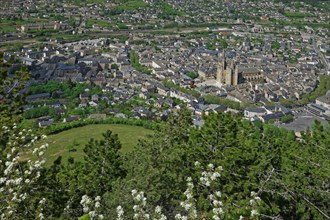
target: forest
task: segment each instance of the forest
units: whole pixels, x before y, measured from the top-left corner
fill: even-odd
[[[1,82],[0,125],[0,219],[183,219],[330,219],[330,163],[329,159],[330,147],[330,131],[329,126],[316,121],[313,126],[299,137],[290,131],[259,122],[253,123],[244,119],[239,115],[218,112],[204,117],[205,124],[200,129],[192,126],[191,112],[184,109],[170,116],[165,125],[148,138],[137,142],[135,147],[131,152],[124,154],[120,152],[122,146],[116,134],[109,130],[104,133],[101,141],[92,139],[84,147],[85,156],[83,161],[75,161],[72,157],[64,162],[60,156],[49,166],[45,166],[44,150],[48,147],[47,138],[42,132],[22,127],[20,123],[22,119],[24,96],[20,92],[24,87],[22,80],[28,78],[28,70],[20,69],[11,77],[2,76]],[[22,156],[25,150],[33,150],[35,158],[27,161]]]

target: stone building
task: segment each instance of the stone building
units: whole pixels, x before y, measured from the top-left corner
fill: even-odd
[[[216,80],[220,83],[226,85],[231,85],[235,86],[242,83],[249,82],[253,84],[264,82],[264,77],[262,73],[258,69],[253,67],[251,68],[241,67],[237,66],[234,60],[228,62],[225,55],[224,51],[219,57],[220,62],[218,63],[216,76]]]
[[[237,69],[235,66],[234,61],[231,61],[230,65],[229,66],[225,56],[225,52],[224,52],[218,57],[220,58],[220,62],[218,64],[216,76],[216,79],[219,83],[227,85],[232,85],[236,86],[238,83],[238,74]]]

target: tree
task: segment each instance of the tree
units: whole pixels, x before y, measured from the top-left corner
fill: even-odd
[[[103,140],[98,141],[93,139],[85,146],[84,151],[86,153],[85,160],[85,168],[88,173],[86,180],[91,184],[88,185],[90,194],[99,195],[103,195],[107,191],[111,191],[113,182],[116,179],[125,177],[126,173],[122,166],[123,164],[123,160],[121,155],[119,151],[121,147],[117,134],[113,134],[109,129],[107,132],[103,134]]]
[[[190,132],[193,128],[191,126],[192,121],[190,112],[186,109],[178,111],[178,115],[173,115],[169,118],[166,126],[152,138],[150,140],[140,141],[134,151],[128,155],[124,165],[128,173],[126,179],[117,182],[112,193],[107,193],[105,196],[106,215],[114,216],[116,207],[120,204],[131,213],[132,202],[130,196],[131,189],[137,189],[148,192],[148,199],[150,201],[150,207],[158,205],[162,206],[168,215],[174,218],[174,210],[175,204],[180,200],[181,192],[186,188],[186,176],[192,173],[193,166],[189,167],[194,163],[187,159],[189,156],[189,144]]]
[[[70,159],[68,166],[61,170],[61,172],[57,175],[60,180],[60,183],[67,189],[68,194],[64,196],[68,199],[63,204],[68,207],[70,207],[65,213],[65,218],[76,218],[83,215],[83,211],[80,204],[81,198],[85,195],[93,197],[102,196],[107,192],[112,193],[114,182],[123,179],[126,175],[126,171],[123,167],[123,157],[120,153],[121,145],[116,134],[114,134],[109,130],[103,134],[103,140],[97,140],[91,139],[84,149],[86,155],[83,162],[76,162],[72,159]]]
[[[271,48],[275,50],[278,50],[280,47],[280,43],[276,41],[273,41],[271,44]]]
[[[2,76],[0,87],[0,95],[1,99],[0,104],[0,124],[8,125],[13,123],[13,120],[20,120],[17,118],[23,111],[23,106],[25,102],[25,94],[20,93],[25,86],[25,82],[29,79],[30,75],[26,67],[22,67],[17,71],[15,71],[13,76],[9,77],[6,71]]]
[[[282,116],[281,119],[281,120],[283,123],[287,123],[293,121],[294,118],[293,115],[289,114],[289,115]]]
[[[113,69],[118,70],[119,68],[117,64],[111,64],[111,69]]]

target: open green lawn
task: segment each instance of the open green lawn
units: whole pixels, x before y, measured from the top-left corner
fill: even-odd
[[[51,165],[58,156],[62,156],[62,161],[66,164],[69,157],[73,157],[77,161],[83,160],[84,154],[83,149],[86,143],[92,138],[99,140],[102,138],[102,134],[107,130],[111,130],[113,133],[118,134],[120,140],[122,145],[121,151],[124,153],[130,152],[136,144],[139,139],[146,138],[146,135],[154,133],[153,131],[141,127],[126,125],[117,124],[109,125],[101,124],[99,125],[89,125],[82,127],[78,128],[74,128],[60,133],[48,136],[47,141],[49,145],[48,149],[45,152],[45,157],[47,161],[46,165]],[[32,149],[26,156],[23,156],[23,159],[29,159],[31,156]]]
[[[108,28],[112,26],[112,24],[110,22],[101,20],[96,20],[88,19],[86,22],[86,28],[92,28],[93,25],[98,25],[96,26]]]
[[[138,10],[140,8],[144,8],[149,6],[149,4],[142,0],[131,0],[124,2],[124,1],[119,4],[117,8],[120,10],[128,11],[131,10]]]

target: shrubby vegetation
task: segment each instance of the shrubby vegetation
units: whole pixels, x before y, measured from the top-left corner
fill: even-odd
[[[109,131],[104,134],[104,139],[99,141],[91,140],[84,150],[86,156],[84,162],[77,162],[71,157],[66,165],[62,165],[61,157],[57,159],[51,167],[40,169],[40,177],[35,179],[36,191],[28,191],[24,204],[28,204],[29,213],[21,209],[15,210],[11,217],[25,215],[25,219],[35,219],[40,212],[40,200],[48,208],[42,210],[42,215],[49,219],[73,219],[87,214],[86,218],[95,214],[95,218],[116,219],[118,206],[122,208],[125,218],[132,219],[136,212],[131,208],[137,204],[136,193],[131,197],[132,190],[144,191],[141,195],[149,201],[143,205],[143,213],[154,213],[155,207],[161,207],[161,213],[169,219],[179,218],[178,214],[192,217],[188,219],[210,219],[214,216],[214,204],[209,201],[210,192],[219,192],[220,197],[211,197],[221,201],[217,207],[217,212],[223,219],[238,219],[242,217],[251,218],[278,217],[294,219],[302,219],[306,218],[325,219],[329,214],[329,201],[327,180],[330,178],[329,174],[330,164],[327,157],[330,144],[330,129],[317,122],[311,131],[302,134],[297,140],[293,132],[260,123],[254,124],[235,115],[219,113],[205,117],[205,124],[200,130],[191,126],[191,116],[189,110],[182,110],[178,115],[170,117],[166,125],[150,139],[139,142],[133,152],[124,155],[119,152],[121,145],[116,135]],[[5,153],[12,149],[6,137],[1,136],[3,152],[0,159],[5,162],[7,157]],[[200,167],[209,166],[214,167],[222,167],[221,172],[213,176],[219,180],[211,182],[214,171],[201,171]],[[6,166],[0,169],[2,177]],[[97,212],[92,210],[97,202]],[[196,218],[194,217],[192,210],[196,210]],[[23,204],[17,200],[17,207]]]
[[[194,79],[198,78],[199,74],[195,72],[190,71],[184,74],[186,75],[192,79]]]
[[[286,115],[285,115],[281,117],[281,122],[286,123],[292,122],[294,120],[294,116],[290,114]]]
[[[144,128],[152,130],[160,130],[162,126],[164,125],[160,123],[137,119],[129,119],[121,118],[109,117],[109,118],[102,120],[103,119],[97,120],[95,120],[87,119],[83,121],[75,121],[67,123],[55,124],[50,126],[45,129],[43,129],[43,132],[48,135],[52,134],[56,134],[66,130],[69,130],[73,128],[81,127],[92,124],[124,124],[128,125],[144,127]]]
[[[237,102],[227,99],[212,95],[205,95],[204,98],[206,103],[211,104],[217,104],[226,106],[234,109],[238,109],[238,110],[242,108],[239,102]]]
[[[140,64],[139,57],[139,55],[134,51],[130,51],[129,58],[130,56],[130,62],[133,68],[134,68],[138,71],[139,71],[143,72],[147,74],[151,74],[151,70],[147,67]]]
[[[198,91],[191,89],[184,88],[170,81],[163,81],[163,85],[168,88],[175,88],[175,89],[184,93],[189,94],[197,98],[200,97],[200,93]]]
[[[33,108],[25,111],[23,115],[25,117],[23,118],[29,119],[36,118],[44,116],[52,116],[52,117],[56,116],[56,112],[54,108],[52,108],[44,106],[44,107]]]

